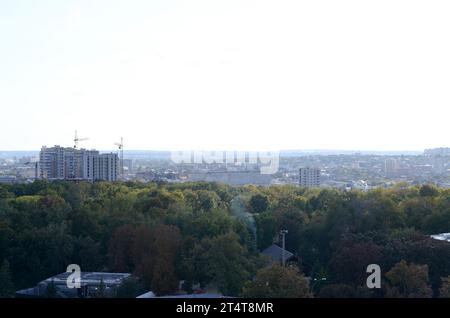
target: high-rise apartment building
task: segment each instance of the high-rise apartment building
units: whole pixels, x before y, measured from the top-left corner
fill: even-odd
[[[59,146],[55,146],[50,149],[45,146],[41,148],[39,159],[40,173],[40,178],[45,179],[65,179],[64,154],[64,148]]]
[[[424,151],[424,155],[435,156],[450,156],[450,148],[435,148],[433,149],[427,149]]]
[[[299,171],[299,185],[303,187],[319,187],[321,182],[320,177],[321,173],[320,169],[314,168],[300,168]]]
[[[450,157],[443,156],[437,155],[439,156],[434,156],[431,158],[431,162],[433,169],[433,173],[437,174],[441,174],[446,172],[447,170],[447,166],[450,165]]]
[[[101,180],[116,181],[117,179],[118,172],[119,168],[119,158],[117,154],[111,153],[108,153],[104,154],[100,154],[98,157],[98,179]]]
[[[114,153],[109,153],[101,154],[95,150],[78,149],[67,147],[54,146],[50,148],[43,146],[40,152],[40,171],[39,175],[41,179],[58,180],[83,180],[94,181],[99,180],[112,181],[116,181],[117,177],[119,160],[118,155]]]
[[[389,158],[385,160],[385,173],[387,177],[396,177],[399,171],[399,164],[397,159],[393,158]]]

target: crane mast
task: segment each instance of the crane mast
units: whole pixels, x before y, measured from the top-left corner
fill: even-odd
[[[77,130],[75,130],[74,143],[74,149],[77,149],[80,141],[85,141],[90,139],[88,138],[79,138],[77,132]]]
[[[121,137],[120,143],[115,143],[116,147],[117,145],[120,152],[120,173],[123,180],[124,176],[124,150],[123,137]]]

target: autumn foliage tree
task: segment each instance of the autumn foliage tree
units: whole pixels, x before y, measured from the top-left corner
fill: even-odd
[[[440,288],[439,291],[439,297],[444,298],[450,298],[450,276],[446,276],[448,277],[442,277],[441,279],[442,283]]]
[[[12,280],[9,264],[7,261],[4,261],[2,265],[0,267],[0,298],[8,298],[13,296],[14,292],[14,286]]]
[[[403,260],[396,264],[390,271],[385,274],[385,276],[388,281],[388,285],[386,291],[386,297],[395,298],[428,298],[432,296],[432,292],[428,282],[428,265],[423,265],[409,264]]]
[[[179,230],[175,226],[163,225],[159,225],[155,228],[154,235],[154,239],[153,243],[154,259],[153,272],[151,285],[153,291],[158,295],[163,295],[168,294],[174,291],[178,288],[179,280],[176,272],[175,263],[181,243],[181,236]]]
[[[257,272],[256,277],[245,285],[242,294],[243,297],[258,298],[308,298],[312,296],[310,290],[308,281],[296,266],[283,267],[279,265],[274,265],[274,266],[261,269]]]
[[[116,231],[111,241],[109,254],[111,267],[118,272],[125,269],[133,273],[140,278],[146,288],[150,288],[157,294],[166,294],[175,291],[178,286],[178,278],[176,274],[175,263],[177,255],[181,242],[181,236],[177,227],[171,225],[159,224],[153,227],[142,225],[137,227],[129,226],[120,227]]]

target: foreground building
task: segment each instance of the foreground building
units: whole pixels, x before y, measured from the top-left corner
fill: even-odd
[[[64,298],[84,298],[95,297],[101,289],[105,296],[112,296],[115,291],[126,279],[131,277],[131,273],[119,273],[97,272],[80,272],[80,288],[69,288],[67,282],[69,275],[73,274],[69,272],[65,272],[46,279],[40,282],[34,287],[22,290],[16,291],[15,296],[21,298],[34,298],[49,297],[50,286],[52,286],[54,295],[51,297]]]
[[[113,153],[107,153],[101,154],[95,150],[78,149],[67,147],[54,146],[49,148],[44,145],[40,151],[39,174],[40,179],[55,180],[80,180],[95,181],[99,180],[108,181],[116,181],[119,168],[119,158],[117,154]]]

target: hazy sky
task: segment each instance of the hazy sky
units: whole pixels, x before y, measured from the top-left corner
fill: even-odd
[[[82,136],[91,137],[83,146],[109,150],[123,135],[126,149],[190,149],[247,150],[316,149],[413,150],[450,145],[450,1],[345,0],[273,1],[256,0],[118,1],[0,0],[0,150],[29,150],[55,144],[71,146],[75,128]]]

